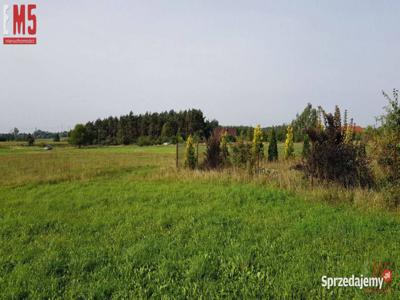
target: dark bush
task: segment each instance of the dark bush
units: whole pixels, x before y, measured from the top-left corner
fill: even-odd
[[[336,115],[329,114],[323,113],[325,124],[325,128],[317,128],[306,130],[312,144],[310,152],[304,164],[303,170],[307,176],[325,181],[329,181],[336,182],[345,187],[359,186],[364,187],[371,187],[374,181],[365,150],[365,145],[351,141],[345,143],[345,130],[341,126],[340,119],[338,120]]]
[[[310,146],[311,148],[310,143],[309,136],[307,135],[305,135],[303,139],[303,143],[302,156],[303,158],[307,158],[310,152]]]
[[[154,143],[154,142],[150,136],[140,136],[137,141],[137,145],[140,146],[146,146],[153,145]]]
[[[251,158],[251,144],[247,143],[246,143],[241,139],[239,139],[239,141],[231,146],[231,150],[232,156],[231,155],[233,165],[236,167],[246,167],[248,162],[250,162]]]
[[[35,139],[33,135],[32,134],[28,134],[27,137],[28,146],[33,146],[35,141]]]
[[[54,142],[60,142],[60,137],[59,133],[56,133],[53,139]]]
[[[278,152],[276,135],[275,130],[273,127],[272,129],[270,142],[268,148],[268,161],[274,161],[278,160]]]
[[[222,155],[220,145],[220,141],[218,137],[214,135],[211,135],[207,141],[205,157],[205,159],[203,163],[203,168],[208,169],[216,169],[221,167],[223,163]]]

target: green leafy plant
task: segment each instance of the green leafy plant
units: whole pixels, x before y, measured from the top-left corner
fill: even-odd
[[[86,138],[87,136],[85,126],[82,124],[77,124],[71,132],[70,131],[69,138],[69,143],[78,146],[80,149],[81,147],[81,146],[86,144]]]
[[[371,187],[374,183],[374,181],[367,157],[364,144],[358,143],[350,143],[345,141],[345,137],[340,122],[336,120],[334,115],[322,112],[326,126],[308,130],[307,133],[312,143],[311,151],[305,162],[304,169],[305,174],[310,177],[319,179],[323,181],[331,181],[336,182],[345,187],[359,186],[366,187]]]
[[[380,167],[384,174],[386,182],[400,184],[400,107],[398,90],[394,89],[391,97],[383,91],[383,95],[387,98],[389,103],[386,109],[386,114],[380,117],[379,119],[382,125],[373,139],[373,151]]]

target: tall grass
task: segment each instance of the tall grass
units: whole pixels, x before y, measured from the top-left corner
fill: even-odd
[[[0,156],[1,179],[0,190],[0,299],[97,299],[176,298],[303,299],[396,298],[400,296],[398,276],[396,272],[393,285],[384,292],[351,288],[327,290],[321,287],[321,276],[372,275],[375,262],[388,262],[393,266],[399,263],[400,221],[397,216],[374,211],[361,213],[347,205],[330,205],[324,201],[304,201],[302,193],[310,186],[285,162],[264,165],[271,172],[254,176],[245,171],[231,169],[220,172],[188,171],[174,168],[174,147],[112,147],[93,149],[57,149],[47,152],[32,150],[15,154],[12,148]]]

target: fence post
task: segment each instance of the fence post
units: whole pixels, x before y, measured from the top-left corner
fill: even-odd
[[[177,141],[176,144],[176,167],[178,170],[179,166],[178,159],[179,156],[178,155],[179,141]]]
[[[196,155],[196,163],[198,167],[199,161],[199,141],[197,141],[197,144],[196,149],[197,147],[196,152],[197,152]]]

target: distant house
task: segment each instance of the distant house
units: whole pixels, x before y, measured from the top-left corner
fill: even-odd
[[[362,133],[364,130],[365,129],[360,126],[354,126],[353,131],[355,133]]]
[[[219,138],[225,133],[223,132],[227,132],[227,135],[230,136],[236,137],[237,136],[237,132],[236,128],[228,127],[218,127],[214,129],[213,134],[218,138]]]
[[[360,126],[356,125],[354,125],[353,128],[353,133],[358,134],[362,133],[364,130],[365,129]],[[345,130],[345,128],[343,125],[342,130]]]

